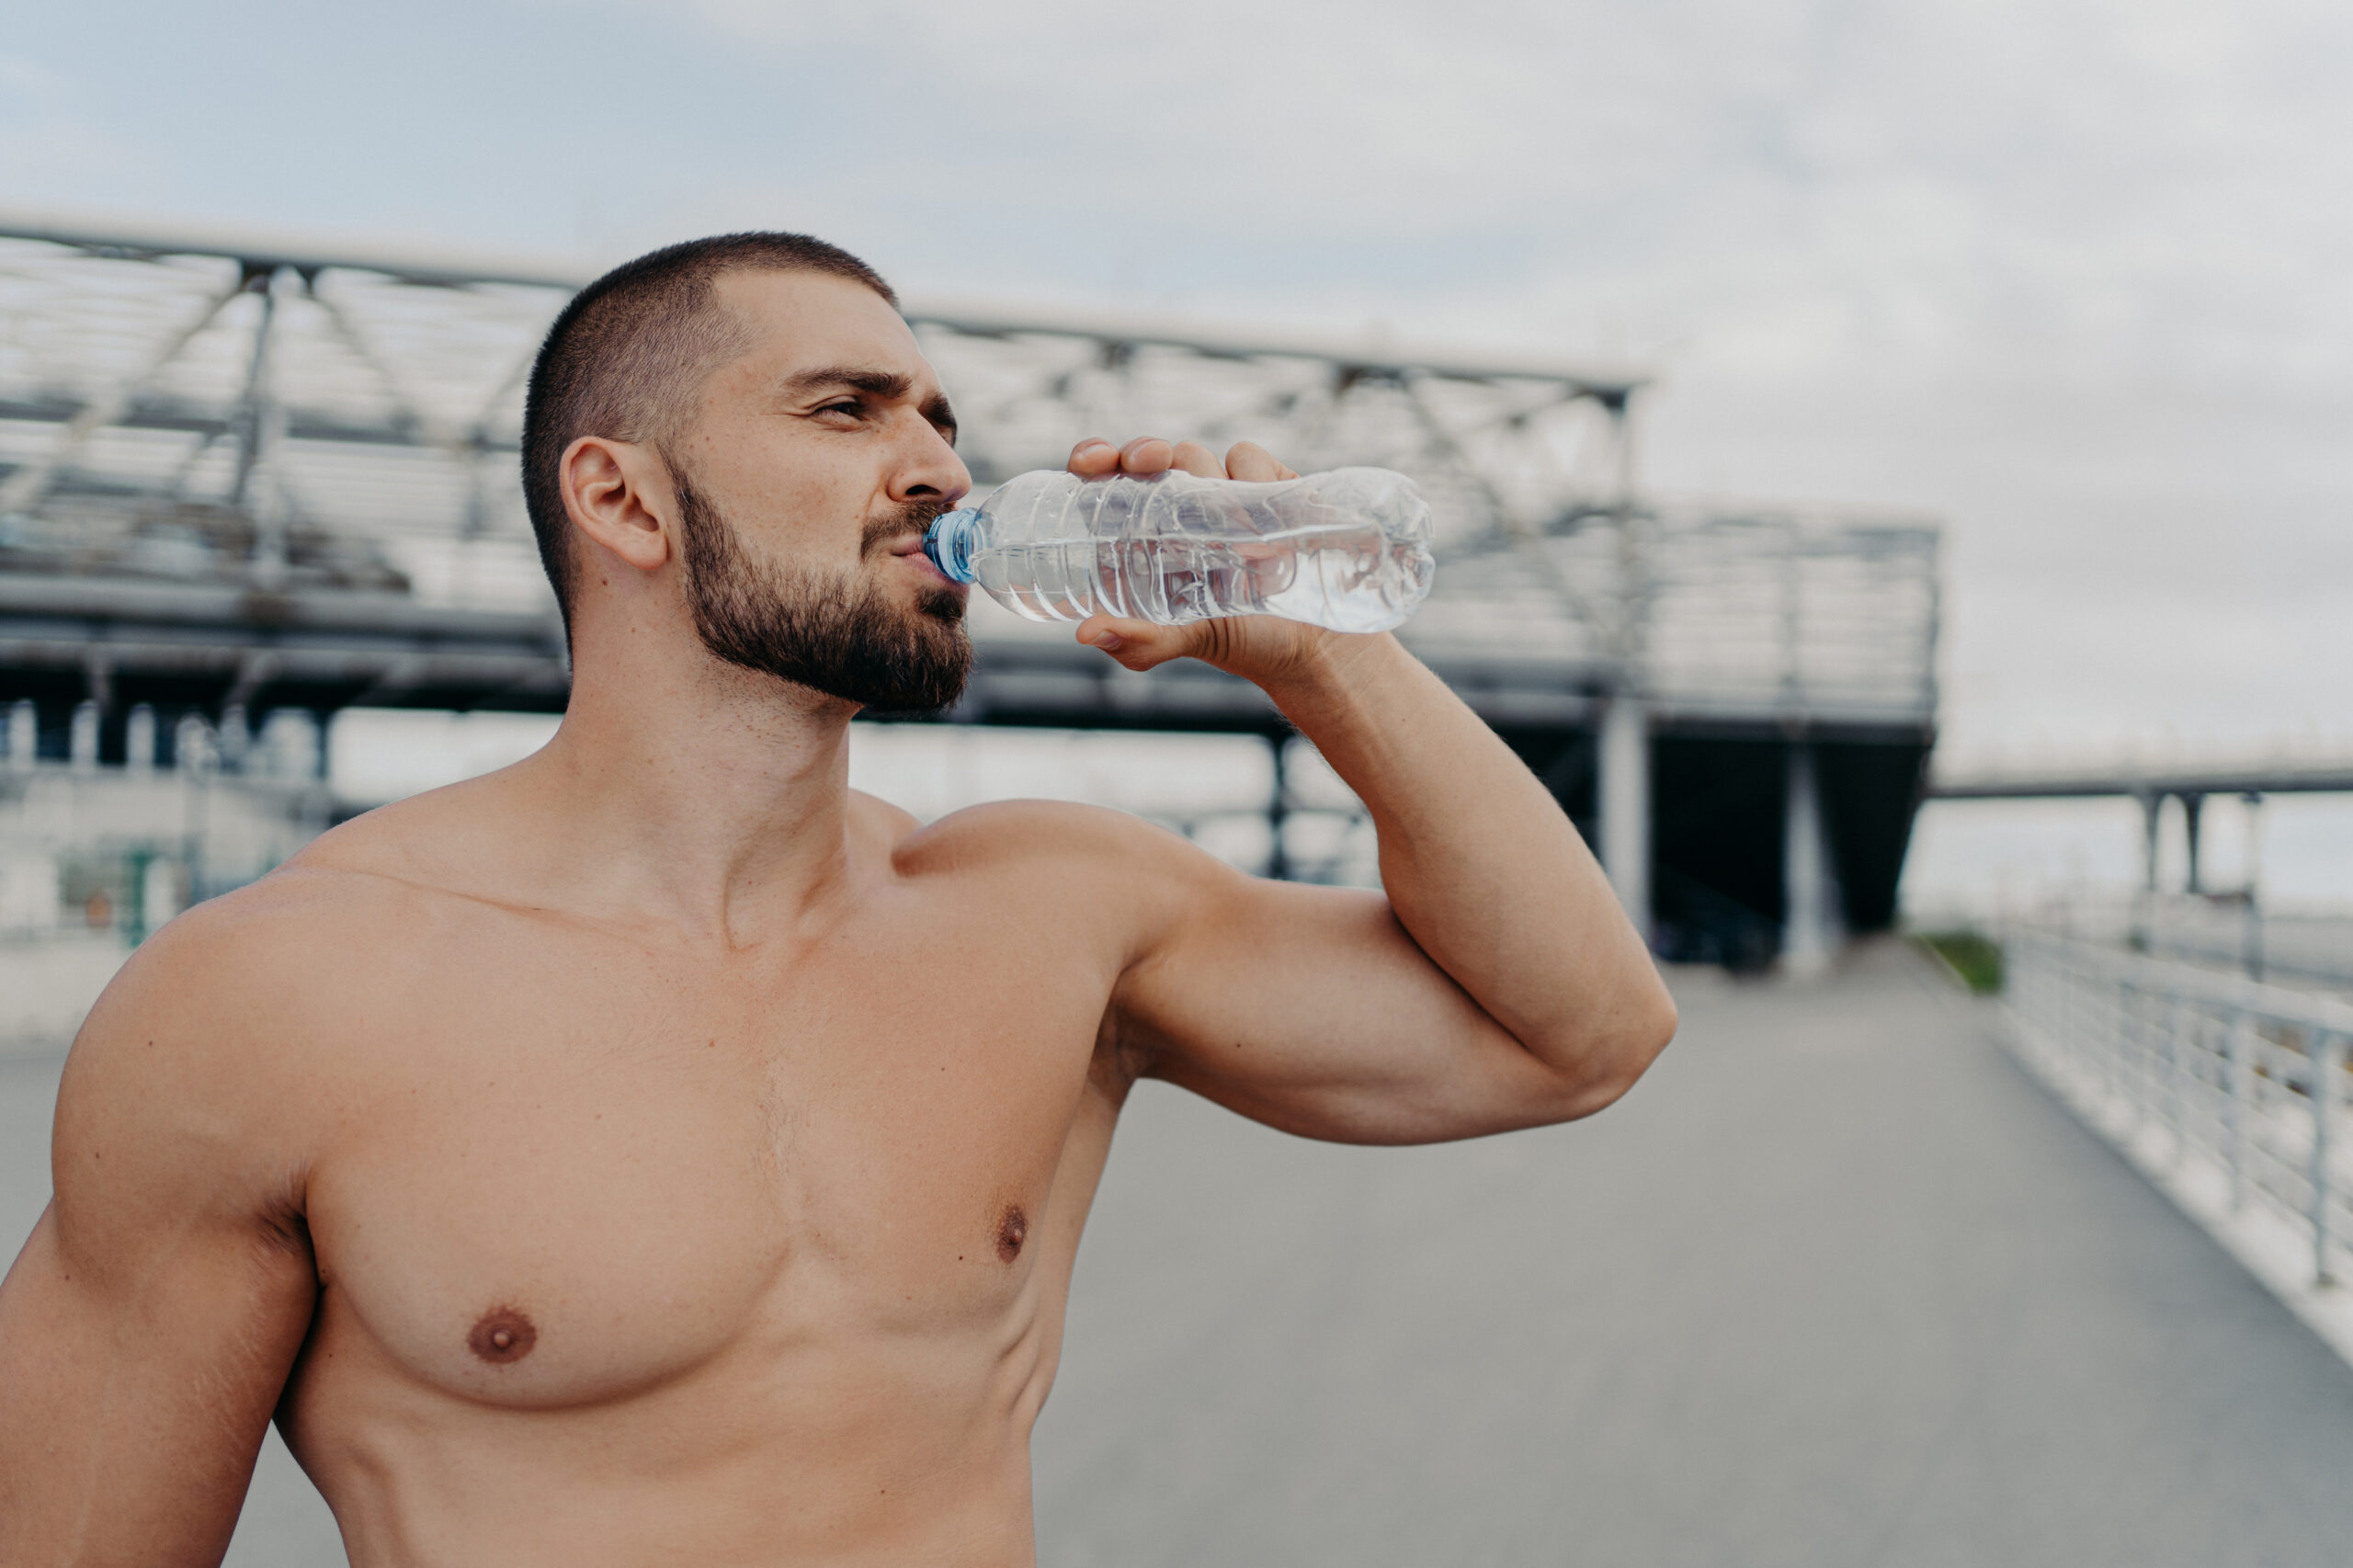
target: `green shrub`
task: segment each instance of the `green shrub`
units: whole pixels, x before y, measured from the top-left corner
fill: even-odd
[[[1974,994],[1992,994],[2001,991],[2004,975],[2003,952],[1997,944],[1981,933],[1971,929],[1915,934],[1915,940],[1957,973]]]

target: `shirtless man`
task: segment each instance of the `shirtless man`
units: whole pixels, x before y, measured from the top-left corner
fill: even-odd
[[[1513,754],[1390,636],[1343,636],[1262,618],[1170,630],[1098,617],[1076,634],[1132,669],[1191,655],[1257,682],[1359,794],[1378,825],[1385,894],[1259,881],[1125,814],[1061,804],[992,803],[927,825],[846,787],[850,718],[949,701],[967,668],[962,596],[917,550],[924,524],[968,491],[948,403],[882,281],[843,252],[795,236],[754,234],[657,252],[591,286],[556,324],[532,381],[525,483],[574,649],[572,701],[557,737],[527,762],[354,820],[257,884],[190,911],[144,945],[90,1015],[64,1069],[54,1139],[54,1199],[0,1290],[0,1562],[9,1568],[218,1563],[272,1413],[361,1565],[1028,1564],[1033,1556],[1028,1438],[1054,1372],[1074,1255],[1123,1098],[1139,1077],[1162,1077],[1291,1133],[1371,1144],[1457,1139],[1585,1116],[1625,1092],[1673,1033],[1673,1006],[1579,836]],[[1284,474],[1265,451],[1085,442],[1074,472]]]

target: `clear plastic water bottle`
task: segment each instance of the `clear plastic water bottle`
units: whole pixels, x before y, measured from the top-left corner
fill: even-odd
[[[1400,625],[1427,595],[1434,573],[1429,508],[1409,478],[1381,468],[1352,467],[1273,483],[1206,478],[1174,470],[1152,478],[1085,479],[1064,472],[1037,471],[1012,478],[979,506],[944,513],[931,525],[924,549],[950,579],[973,584],[1028,619],[1076,621],[1097,612],[1174,626],[1222,616],[1267,614],[1350,632],[1380,631]]]

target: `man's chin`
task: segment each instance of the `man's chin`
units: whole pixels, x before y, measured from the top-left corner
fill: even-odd
[[[927,713],[953,705],[964,689],[972,663],[962,591],[946,581],[909,581],[897,572],[862,572],[832,578],[756,566],[744,560],[724,528],[706,518],[707,528],[688,533],[700,551],[690,549],[688,589],[697,631],[710,653],[727,662],[878,713]]]
[[[919,613],[938,623],[961,628],[965,620],[967,607],[965,596],[953,588],[928,586],[918,595],[916,608]]]
[[[937,711],[954,705],[968,685],[974,654],[962,620],[964,607],[960,595],[925,595],[889,641],[896,645],[886,655],[871,642],[832,693],[875,713],[915,713]]]

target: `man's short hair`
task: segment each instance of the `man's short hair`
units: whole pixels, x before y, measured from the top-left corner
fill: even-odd
[[[718,305],[712,285],[724,273],[740,269],[816,272],[849,279],[870,288],[896,309],[898,299],[886,282],[862,260],[820,239],[790,233],[745,232],[690,241],[652,252],[612,269],[576,294],[553,323],[536,358],[527,385],[521,458],[524,496],[541,559],[569,631],[573,597],[573,545],[558,473],[563,454],[574,440],[589,435],[627,441],[660,441],[674,434],[709,374],[743,344],[743,328]]]

